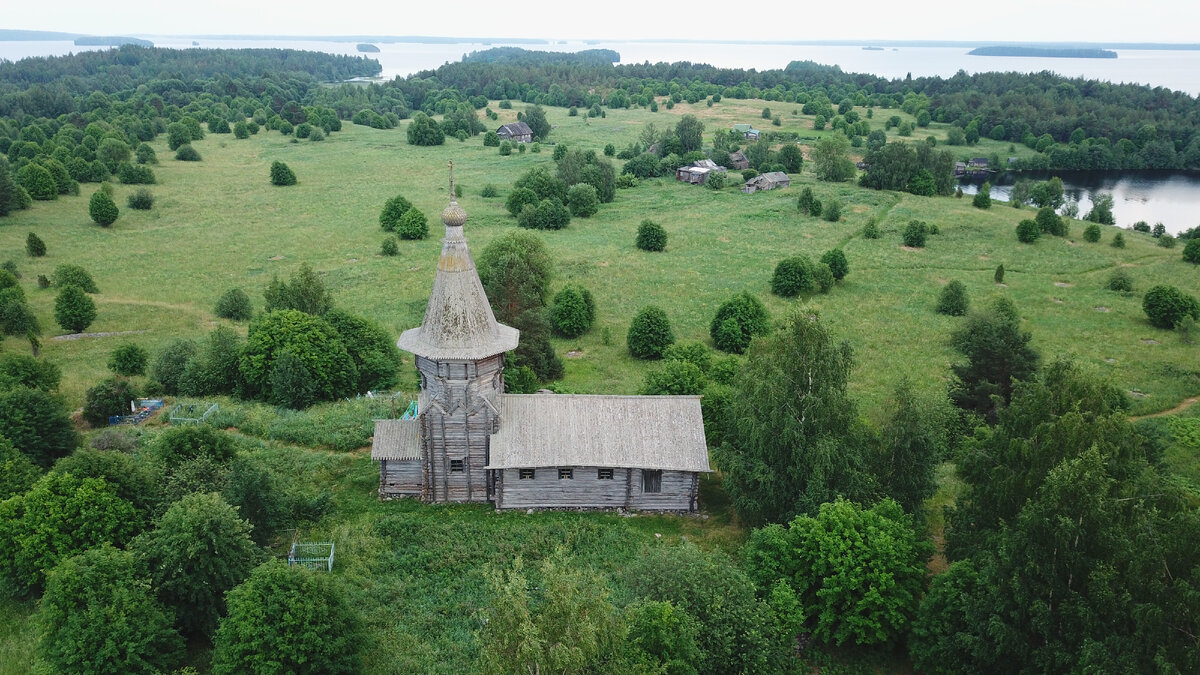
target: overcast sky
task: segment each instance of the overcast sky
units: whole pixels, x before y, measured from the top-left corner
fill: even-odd
[[[778,3],[697,2],[612,0],[605,2],[531,0],[516,2],[377,0],[265,3],[225,0],[170,2],[159,0],[59,0],[49,3],[6,1],[0,28],[73,32],[106,35],[276,34],[281,35],[403,35],[611,40],[657,38],[768,40],[924,40],[1153,42],[1200,43],[1200,2],[1189,0],[1018,0],[986,4],[975,2],[931,3],[867,0],[810,3],[788,0]]]

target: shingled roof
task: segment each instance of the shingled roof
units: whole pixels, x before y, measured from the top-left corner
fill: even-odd
[[[372,460],[421,460],[420,425],[420,419],[391,419],[389,420],[376,420],[371,455]]]
[[[498,396],[501,421],[497,432],[491,437],[488,469],[531,468],[553,466],[588,466],[710,472],[699,396],[628,396],[540,394],[526,395],[506,394]]]
[[[446,232],[433,286],[422,325],[403,332],[396,344],[400,349],[433,360],[476,360],[515,349],[518,343],[519,330],[497,323],[481,283],[462,230],[468,215],[456,202],[451,178],[450,203],[441,215]]]

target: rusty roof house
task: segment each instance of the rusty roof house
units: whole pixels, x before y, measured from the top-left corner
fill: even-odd
[[[728,170],[709,159],[702,159],[677,169],[676,174],[677,181],[681,181],[688,182],[692,184],[703,184],[711,173],[723,173]]]
[[[530,143],[533,139],[533,133],[531,127],[523,121],[502,125],[497,131],[498,137],[502,140],[508,140],[515,142]]]
[[[450,203],[441,216],[447,231],[422,326],[403,331],[397,347],[413,354],[421,378],[415,418],[377,420],[371,457],[380,463],[380,498],[414,496],[427,503],[490,502],[498,509],[545,508],[610,508],[690,512],[696,509],[699,474],[710,471],[699,396],[516,395],[504,393],[503,369],[505,353],[518,346],[519,332],[496,321],[463,235],[466,213],[455,201],[451,175]]]

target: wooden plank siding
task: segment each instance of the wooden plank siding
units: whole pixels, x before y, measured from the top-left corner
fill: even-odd
[[[596,509],[626,509],[652,511],[691,512],[696,510],[697,472],[663,471],[660,493],[643,493],[641,469],[612,469],[613,479],[599,479],[598,472],[601,467],[587,466],[541,467],[534,469],[534,479],[520,479],[520,469],[495,470],[495,503],[497,509],[542,509],[565,508]],[[559,469],[572,469],[571,479],[559,478]]]
[[[401,497],[405,496],[420,497],[422,493],[422,466],[420,460],[381,460],[380,472],[381,476],[379,494],[383,497]]]

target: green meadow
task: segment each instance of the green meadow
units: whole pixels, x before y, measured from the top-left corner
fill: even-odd
[[[954,357],[945,338],[960,320],[932,312],[940,287],[953,278],[964,282],[975,305],[998,293],[1013,298],[1042,356],[1073,355],[1132,392],[1137,415],[1168,409],[1200,391],[1196,348],[1148,324],[1140,308],[1141,291],[1165,282],[1200,295],[1200,273],[1147,235],[1125,231],[1125,249],[1108,246],[1117,229],[1106,227],[1100,244],[1085,243],[1076,221],[1068,238],[1045,237],[1030,246],[1017,242],[1015,223],[1034,214],[998,203],[984,212],[953,196],[928,198],[816,181],[808,164],[790,188],[746,196],[732,186],[717,192],[662,177],[622,191],[596,215],[544,236],[557,262],[557,283],[580,282],[592,290],[598,301],[598,323],[586,336],[555,344],[567,361],[566,377],[556,386],[568,392],[634,393],[651,365],[629,357],[623,345],[630,317],[645,304],[664,306],[679,339],[708,341],[708,324],[721,301],[745,289],[761,297],[776,317],[802,302],[819,311],[836,333],[852,343],[858,360],[851,385],[867,416],[876,418],[894,383],[907,376],[929,391],[944,387]],[[541,151],[501,156],[478,137],[434,147],[409,146],[404,129],[378,130],[348,124],[321,143],[264,131],[243,141],[215,133],[194,144],[204,161],[180,163],[159,139],[155,208],[137,212],[124,205],[134,186],[115,185],[120,218],[107,230],[90,223],[86,201],[96,185],[83,184],[81,193],[15,213],[0,224],[0,258],[15,260],[45,333],[44,354],[64,369],[63,393],[73,405],[81,405],[84,391],[106,375],[105,360],[115,346],[131,340],[153,351],[176,337],[200,337],[218,323],[212,308],[222,291],[241,286],[261,309],[262,290],[275,274],[285,278],[306,261],[322,274],[338,305],[378,320],[396,334],[420,323],[440,248],[439,214],[447,202],[448,162],[453,160],[469,219],[465,233],[476,251],[516,224],[502,206],[513,181],[533,165],[553,165],[548,142]],[[549,108],[550,142],[600,152],[608,142],[622,149],[649,123],[671,128],[682,114],[696,114],[709,132],[741,122],[800,134],[803,144],[822,136],[790,103],[725,100],[710,107],[683,103],[670,110],[608,110],[605,118],[570,117],[565,109]],[[100,287],[97,318],[89,332],[123,334],[61,341],[53,316],[54,291],[37,289],[35,278],[66,262],[91,270]],[[771,296],[768,280],[777,261],[796,252],[816,257],[833,247],[844,247],[852,273],[831,293],[797,301]],[[378,215],[385,200],[398,193],[408,197],[430,220],[431,238],[401,243],[399,256],[381,257]],[[810,185],[821,200],[840,199],[844,216],[837,224],[800,215],[794,203],[802,187]],[[634,248],[636,227],[646,217],[664,225],[670,236],[666,252],[649,254]],[[913,218],[939,227],[923,250],[902,249],[899,232]],[[300,184],[280,189],[269,184],[268,167],[276,159],[290,164]],[[957,154],[1008,156],[1032,151],[986,140]],[[1128,268],[1136,291],[1128,296],[1104,290],[1106,279],[1118,267]],[[26,258],[23,240],[33,230],[49,246],[46,258]],[[867,219],[877,218],[884,236],[876,241],[861,238]],[[944,139],[945,129],[936,123],[908,140]],[[871,123],[882,130],[886,118],[900,111],[877,109]],[[760,117],[765,105],[782,118],[781,128]],[[483,199],[479,191],[488,183],[499,188],[499,198]],[[1006,268],[1005,287],[992,282],[998,263]],[[22,341],[8,337],[5,350],[29,349]],[[519,103],[490,126],[514,120]]]
[[[745,289],[760,297],[777,318],[802,305],[819,312],[833,332],[852,343],[857,362],[850,384],[865,417],[881,423],[892,388],[906,376],[927,393],[944,390],[955,356],[946,338],[961,320],[933,312],[939,289],[951,280],[963,281],[975,306],[998,294],[1012,297],[1044,358],[1071,355],[1132,393],[1135,415],[1165,411],[1200,393],[1200,358],[1177,334],[1152,328],[1141,311],[1141,291],[1166,282],[1200,296],[1200,272],[1147,235],[1126,231],[1123,250],[1108,245],[1118,230],[1107,226],[1098,245],[1082,241],[1082,223],[1071,222],[1071,236],[1019,244],[1014,225],[1034,212],[997,203],[985,212],[954,196],[930,198],[817,182],[808,164],[789,189],[750,195],[654,179],[622,191],[593,217],[543,235],[556,260],[556,283],[582,282],[598,299],[598,325],[579,339],[554,342],[566,362],[563,392],[634,393],[653,364],[637,361],[624,348],[632,315],[649,303],[666,309],[678,339],[709,342],[707,326],[720,303]],[[395,335],[420,323],[441,248],[439,214],[448,201],[448,161],[452,161],[468,215],[466,234],[475,252],[517,224],[502,207],[513,181],[534,165],[552,166],[551,146],[503,157],[476,138],[427,149],[406,144],[404,129],[378,130],[348,124],[319,143],[263,132],[244,141],[213,133],[195,144],[203,162],[177,162],[160,139],[154,209],[137,212],[124,206],[135,186],[114,185],[121,215],[111,229],[93,226],[86,212],[91,183],[79,195],[41,204],[0,221],[0,260],[13,259],[44,330],[43,354],[63,368],[63,393],[73,408],[82,405],[85,390],[108,375],[105,363],[116,345],[134,341],[152,352],[178,337],[200,338],[221,322],[212,310],[225,290],[241,286],[261,310],[263,290],[273,276],[288,277],[304,262],[321,272],[338,306],[376,319]],[[340,437],[367,441],[360,424],[380,411],[352,403],[294,418],[264,406],[222,399],[223,426],[237,427],[244,448],[313,495],[326,495],[330,508],[318,521],[301,525],[301,539],[337,542],[336,577],[367,625],[366,672],[469,672],[475,669],[486,564],[541,559],[559,546],[612,581],[615,601],[624,602],[623,570],[638,550],[685,539],[734,553],[747,533],[733,522],[716,478],[703,481],[701,517],[558,513],[497,513],[483,506],[422,506],[411,501],[379,502],[374,495],[379,475],[366,450],[332,451],[319,438],[343,433],[340,414],[359,426]],[[647,122],[670,128],[682,114],[697,114],[710,132],[742,121],[775,130],[760,114],[766,104],[807,143],[823,134],[788,104],[726,100],[713,106],[680,104],[671,110],[609,110],[605,118],[569,117],[565,109],[546,109],[554,128],[549,140],[584,150],[631,144]],[[36,278],[62,263],[82,264],[101,287],[91,333],[120,333],[63,340],[53,318],[54,291],[37,289]],[[830,294],[788,301],[769,294],[770,275],[779,259],[801,252],[815,258],[835,246],[844,248],[852,272]],[[37,637],[34,602],[0,601],[0,674],[28,672]],[[403,194],[430,218],[430,239],[401,243],[397,257],[380,256],[379,210],[395,194]],[[1193,481],[1200,481],[1193,408],[1167,460]],[[838,198],[844,207],[840,223],[799,215],[795,199],[806,185],[825,203]],[[670,233],[666,252],[649,254],[634,248],[637,225],[648,217]],[[961,489],[951,463],[939,467],[940,490],[929,509],[936,534],[942,509]],[[923,250],[902,248],[899,231],[913,218],[939,226]],[[279,189],[268,182],[269,165],[285,161],[298,176],[299,185]],[[858,670],[904,672],[903,657],[868,655]],[[1118,267],[1133,275],[1136,292],[1127,296],[1105,290],[1106,279]],[[23,242],[31,230],[48,244],[46,258],[26,258]],[[1007,145],[986,140],[962,153],[1008,156]],[[883,230],[880,240],[863,239],[862,228],[873,217]],[[208,654],[194,647],[189,661],[205,673]],[[881,129],[887,117],[902,112],[877,110],[871,123]],[[501,110],[492,127],[515,120],[515,110]],[[28,350],[26,342],[8,337],[4,350]],[[937,124],[912,138],[945,137]],[[992,281],[998,263],[1006,268],[1005,286]],[[320,427],[316,440],[303,440],[304,425]],[[489,183],[500,191],[496,199],[479,196]]]

